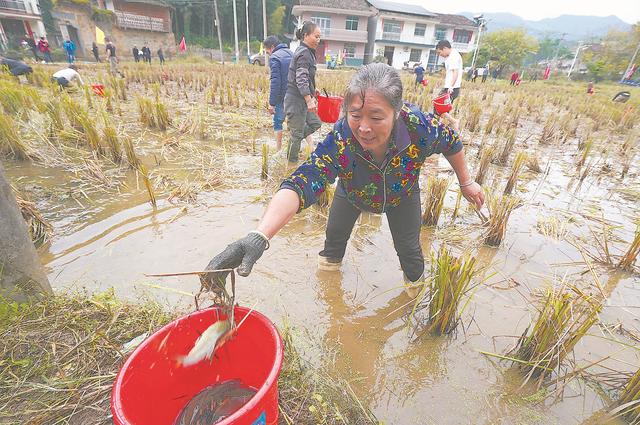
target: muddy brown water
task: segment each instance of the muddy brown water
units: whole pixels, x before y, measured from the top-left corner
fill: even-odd
[[[577,222],[566,222],[569,233],[588,238],[590,229],[600,230],[599,224],[578,215],[602,215],[618,227],[614,232],[626,242],[615,243],[616,252],[626,247],[635,229],[633,220],[640,215],[640,202],[615,190],[623,185],[638,188],[638,166],[633,167],[624,183],[615,176],[588,177],[581,186],[575,179],[574,159],[569,153],[543,147],[538,149],[543,169],[549,159],[553,160],[549,176],[524,172],[516,191],[527,203],[513,213],[504,242],[499,248],[480,246],[475,252],[491,277],[479,287],[464,316],[464,327],[452,338],[426,338],[410,343],[404,306],[409,300],[400,288],[402,276],[385,217],[364,214],[353,234],[340,272],[323,272],[316,269],[316,258],[323,245],[325,215],[314,210],[299,215],[276,236],[250,276],[238,280],[237,297],[241,304],[255,307],[280,325],[288,322],[299,334],[307,355],[319,364],[324,355],[333,359],[332,372],[349,380],[356,394],[367,400],[379,419],[391,424],[580,424],[606,403],[592,388],[577,380],[566,388],[563,399],[538,403],[518,397],[518,379],[505,372],[504,364],[479,352],[505,353],[535,315],[536,291],[552,280],[566,275],[572,281],[590,282],[581,253],[571,244],[543,236],[536,228],[539,218],[564,213],[578,217]],[[242,151],[228,156],[234,166],[255,171],[237,174],[234,187],[200,193],[196,204],[174,205],[161,198],[155,211],[146,201],[146,194],[134,184],[120,193],[92,194],[89,199],[61,198],[65,202],[55,203],[40,195],[39,204],[55,229],[53,240],[40,251],[48,270],[51,283],[56,289],[85,288],[92,292],[115,288],[116,295],[133,300],[151,296],[172,307],[192,309],[192,297],[171,290],[195,293],[200,288],[196,277],[148,278],[145,273],[201,270],[210,258],[255,227],[265,207],[265,191],[259,176],[260,155]],[[640,276],[595,266],[608,300],[600,319],[606,323],[621,323],[632,331],[640,329]],[[478,219],[465,207],[454,228],[449,225],[456,194],[450,190],[438,230],[423,229],[422,242],[425,254],[449,238],[453,247],[462,247],[479,236]],[[609,354],[614,356],[607,364],[619,370],[636,370],[639,366],[636,352],[606,339],[613,337],[596,326],[575,348],[575,360],[583,365]],[[55,185],[66,178],[63,170],[7,163],[7,171],[12,181],[27,181],[43,192],[66,190]],[[427,163],[422,179],[430,172],[447,173],[448,165],[442,157]],[[507,168],[492,166],[497,172],[487,185],[502,187],[504,180],[496,180]]]

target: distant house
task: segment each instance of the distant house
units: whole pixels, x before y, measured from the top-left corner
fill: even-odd
[[[449,40],[454,48],[463,53],[473,50],[478,29],[474,22],[463,16],[457,15],[433,13],[420,6],[396,3],[380,0],[368,0],[379,11],[374,18],[375,22],[370,24],[370,29],[375,28],[374,42],[370,43],[371,55],[376,56],[383,56],[388,64],[396,68],[402,68],[406,62],[421,62],[427,68],[436,68],[438,61],[438,57],[435,50],[437,42],[444,39]]]
[[[39,6],[37,0],[0,0],[0,49],[4,50],[10,48],[14,49],[19,47],[22,40],[26,34],[33,36],[36,40],[41,36],[46,36],[45,29],[41,17]]]
[[[96,26],[107,36],[112,39],[119,50],[118,55],[123,58],[129,58],[131,49],[135,44],[140,49],[145,43],[149,46],[154,55],[159,46],[169,53],[175,49],[175,42],[171,24],[171,6],[161,0],[84,0],[59,0],[53,13],[63,39],[71,38],[78,47],[79,56],[83,55],[90,56],[92,44],[96,39]]]
[[[319,63],[325,63],[325,55],[337,56],[340,51],[344,52],[346,65],[355,66],[363,64],[365,56],[365,49],[368,39],[368,19],[375,15],[376,11],[364,0],[299,0],[299,4],[293,5],[292,14],[297,17],[300,23],[305,20],[310,20],[319,25],[322,33],[322,41],[315,54]]]

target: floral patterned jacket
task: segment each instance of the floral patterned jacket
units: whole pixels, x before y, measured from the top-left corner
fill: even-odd
[[[422,164],[427,157],[435,153],[450,155],[457,153],[462,149],[462,144],[454,131],[440,123],[432,114],[424,114],[415,105],[404,103],[396,123],[394,133],[384,162],[379,167],[375,162],[370,152],[363,149],[352,133],[345,117],[336,122],[333,129],[319,145],[307,160],[281,184],[280,188],[286,188],[296,191],[300,198],[300,210],[308,207],[317,201],[319,195],[339,177],[339,183],[346,192],[348,200],[359,209],[377,213],[382,213],[396,206],[414,192],[420,190],[418,182]]]

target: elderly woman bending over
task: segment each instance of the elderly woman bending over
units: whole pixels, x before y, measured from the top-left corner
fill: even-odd
[[[281,184],[280,189],[274,196],[258,226],[245,237],[231,244],[208,264],[208,269],[212,270],[238,267],[238,273],[246,277],[269,244],[269,240],[298,212],[316,202],[320,194],[337,179],[338,181],[327,224],[324,248],[318,255],[318,268],[325,270],[336,270],[340,267],[352,229],[361,211],[386,213],[394,244],[406,282],[409,286],[421,280],[424,269],[423,253],[420,245],[421,211],[419,180],[420,170],[426,158],[433,154],[443,154],[455,172],[464,197],[479,209],[485,201],[481,188],[470,175],[465,162],[463,147],[456,133],[439,122],[433,115],[424,113],[415,106],[402,101],[403,88],[399,72],[386,65],[377,63],[364,66],[352,78],[347,88],[343,105],[344,115],[306,161]],[[227,273],[213,272],[204,276],[204,280],[225,279]]]

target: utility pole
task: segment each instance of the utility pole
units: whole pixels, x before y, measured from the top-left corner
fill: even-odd
[[[574,67],[577,60],[577,58],[581,49],[590,47],[592,45],[587,44],[585,45],[581,45],[583,44],[579,43],[577,48],[570,68],[567,75],[567,77],[569,80]]]
[[[233,4],[234,27],[235,57],[235,63],[238,63],[239,59],[239,48],[238,37],[237,16],[237,11],[236,0],[232,0]]]
[[[486,21],[483,16],[484,15],[480,15],[473,18],[477,22],[478,26],[478,36],[476,42],[476,46],[473,57],[471,67],[471,69],[474,69],[475,64],[479,48],[481,35],[483,29],[486,22]]]
[[[640,43],[639,43],[628,65],[628,66],[622,76],[620,82],[621,83],[623,82],[627,74],[629,73],[633,66],[635,62],[636,57],[640,48]]]
[[[248,0],[245,0],[246,16],[246,31],[247,51],[247,59],[248,61],[251,55],[250,50],[250,42],[249,21],[249,4]]]
[[[214,25],[216,26],[218,39],[219,41],[219,46],[221,59],[221,63],[224,64],[224,54],[222,44],[221,31],[220,31],[218,11],[217,2],[217,0],[214,0],[213,4],[214,6],[214,16],[215,14]]]
[[[266,0],[262,0],[263,18],[263,40],[267,38],[267,23],[266,4]],[[265,48],[264,55],[264,61],[266,67],[268,64],[268,59],[267,54]]]

